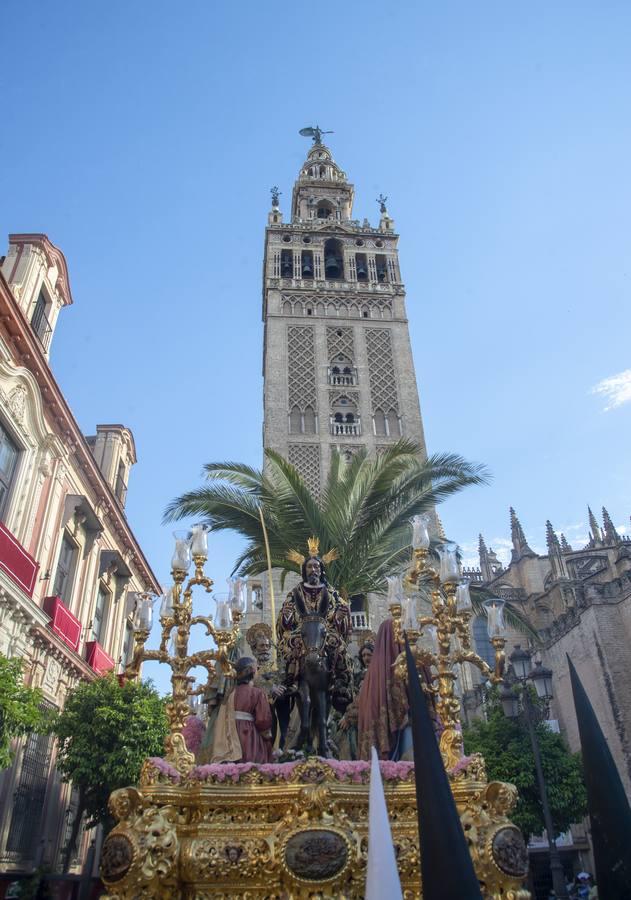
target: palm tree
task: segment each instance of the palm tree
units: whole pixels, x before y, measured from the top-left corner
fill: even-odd
[[[204,468],[209,484],[186,493],[171,502],[164,515],[167,521],[194,516],[206,522],[212,530],[234,529],[249,542],[234,566],[239,575],[258,575],[267,568],[267,561],[261,515],[268,534],[272,567],[282,570],[283,576],[300,568],[287,557],[292,549],[303,550],[309,537],[317,535],[322,555],[335,548],[339,557],[329,565],[329,579],[344,597],[383,591],[386,575],[403,570],[410,562],[410,518],[415,514],[430,511],[443,500],[467,486],[486,483],[488,476],[483,466],[470,463],[455,454],[437,454],[423,460],[418,445],[401,439],[381,454],[371,457],[363,449],[346,464],[337,452],[333,453],[327,481],[319,497],[312,492],[298,472],[283,456],[272,450],[265,450],[266,463],[263,472],[239,463],[209,463]]]
[[[294,467],[279,453],[266,449],[263,472],[239,462],[208,463],[204,468],[209,484],[181,495],[170,503],[165,513],[166,522],[195,516],[208,524],[212,530],[235,530],[249,542],[232,570],[242,576],[258,575],[268,567],[262,519],[269,538],[271,566],[281,570],[283,583],[288,572],[299,572],[299,566],[287,557],[290,550],[304,551],[308,537],[319,537],[321,555],[335,548],[339,557],[328,565],[329,580],[345,598],[384,591],[386,575],[406,570],[411,560],[411,516],[432,510],[438,503],[467,486],[487,483],[489,475],[483,466],[467,462],[456,454],[437,454],[423,460],[418,445],[402,439],[375,457],[360,450],[348,464],[334,451],[328,478],[320,497],[314,494]],[[506,603],[506,621],[535,639],[537,635],[518,607]],[[471,585],[474,613],[485,614],[481,603],[489,595]]]

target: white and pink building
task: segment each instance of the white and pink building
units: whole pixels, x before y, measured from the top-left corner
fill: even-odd
[[[50,369],[48,355],[61,309],[73,303],[65,258],[44,234],[11,234],[8,253],[0,259],[0,653],[25,660],[25,681],[42,689],[45,703],[61,709],[68,691],[82,679],[90,679],[107,670],[121,671],[132,648],[131,614],[139,591],[159,592],[159,585],[125,517],[125,500],[130,470],[137,459],[131,430],[119,424],[97,425],[95,436],[83,436]],[[54,739],[34,734],[19,743],[12,768],[0,773],[0,898],[17,873],[27,873],[40,866],[57,872],[76,810],[72,787],[62,783],[55,769]],[[92,835],[83,834],[70,871],[80,872]]]

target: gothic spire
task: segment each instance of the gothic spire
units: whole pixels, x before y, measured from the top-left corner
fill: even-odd
[[[479,553],[480,567],[483,581],[489,581],[492,579],[493,575],[490,563],[488,551],[482,534],[479,534]]]
[[[590,530],[591,544],[597,546],[602,544],[602,536],[600,527],[590,507],[588,505],[588,513]]]
[[[562,554],[561,545],[550,521],[546,520],[546,539],[548,550],[548,554],[554,578],[560,578],[567,577],[567,572],[564,560]]]
[[[609,514],[606,508],[603,505],[602,511],[604,530],[604,536],[606,544],[618,544],[620,539]]]
[[[563,553],[567,553],[572,552],[572,548],[569,544],[564,534],[562,532],[560,535],[560,543],[561,549]]]
[[[513,549],[511,555],[511,562],[516,562],[525,556],[535,556],[534,551],[529,547],[522,527],[516,515],[514,508],[510,507],[511,538],[513,545]]]
[[[558,549],[560,553],[561,547],[559,541],[551,523],[549,519],[546,522],[546,541],[549,551]]]

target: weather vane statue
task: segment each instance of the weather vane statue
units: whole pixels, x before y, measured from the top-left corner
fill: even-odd
[[[387,209],[386,205],[387,203],[388,197],[380,193],[379,197],[376,200],[380,207],[380,212],[383,214],[387,213]]]
[[[323,142],[321,139],[323,134],[327,134],[334,133],[333,131],[326,131],[322,130],[318,125],[314,127],[307,127],[300,129],[299,134],[305,137],[312,137],[314,144],[319,145]]]

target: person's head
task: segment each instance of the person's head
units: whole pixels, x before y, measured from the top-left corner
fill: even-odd
[[[235,662],[236,678],[237,684],[247,683],[252,681],[257,671],[257,664],[255,659],[251,657],[242,657]]]
[[[272,635],[271,627],[265,623],[259,623],[250,627],[246,634],[246,639],[258,664],[263,665],[271,661]]]
[[[320,584],[326,584],[326,572],[325,567],[322,561],[319,557],[311,556],[302,564],[302,578],[304,583],[311,586],[316,586]]]
[[[361,664],[363,668],[367,668],[372,658],[374,650],[374,642],[370,641],[365,641],[360,648],[359,656]]]

